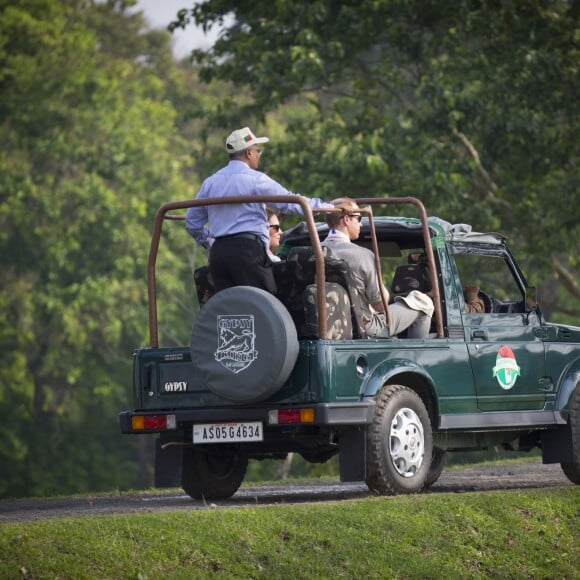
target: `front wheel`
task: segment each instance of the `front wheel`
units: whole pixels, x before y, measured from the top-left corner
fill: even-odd
[[[234,448],[229,447],[210,449],[193,446],[184,449],[181,482],[183,490],[194,499],[216,500],[229,498],[236,492],[244,479],[248,463],[247,457],[240,456]]]
[[[382,495],[410,494],[419,492],[425,486],[430,469],[433,450],[431,424],[426,408],[419,396],[409,388],[399,385],[388,385],[377,394],[375,416],[367,434],[367,475],[366,482],[370,490]]]
[[[568,479],[575,484],[580,485],[580,385],[577,385],[570,401],[570,407],[569,420],[572,442],[572,461],[561,463],[561,468]]]

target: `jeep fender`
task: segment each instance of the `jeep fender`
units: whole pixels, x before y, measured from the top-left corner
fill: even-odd
[[[569,363],[559,378],[557,386],[557,396],[555,406],[555,410],[559,416],[561,414],[557,412],[567,411],[569,407],[570,399],[577,385],[580,384],[580,357]],[[567,420],[567,412],[563,418],[565,423]]]
[[[361,389],[363,397],[375,397],[382,387],[388,383],[394,383],[404,385],[416,391],[423,400],[428,410],[434,413],[432,419],[438,415],[438,407],[436,398],[434,381],[428,372],[420,365],[413,360],[400,358],[398,359],[389,359],[380,363],[371,370]],[[432,421],[435,426],[439,421]]]

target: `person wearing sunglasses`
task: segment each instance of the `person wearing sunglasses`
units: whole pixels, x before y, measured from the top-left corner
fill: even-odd
[[[281,261],[280,257],[277,256],[277,251],[280,245],[282,231],[279,218],[275,211],[270,208],[267,208],[268,221],[269,225],[269,237],[270,235],[269,247],[267,251],[270,261],[277,262]]]
[[[223,204],[191,207],[186,211],[185,222],[186,230],[198,243],[209,250],[209,269],[214,282],[216,292],[232,286],[247,285],[261,288],[275,294],[277,289],[272,270],[272,262],[268,256],[271,229],[268,222],[265,204],[249,203],[245,204]],[[226,149],[230,162],[203,182],[195,199],[216,198],[230,196],[273,195],[299,195],[290,191],[258,169],[262,152],[259,145],[269,142],[269,137],[258,137],[247,127],[233,131],[226,139]],[[277,213],[299,215],[303,212],[299,204],[292,203],[268,203]],[[308,200],[313,209],[324,209],[334,207],[318,198],[313,198]]]
[[[335,212],[326,214],[326,220],[330,230],[322,245],[328,247],[335,258],[342,259],[347,263],[356,282],[356,290],[362,298],[363,321],[369,337],[394,336],[407,330],[407,338],[427,338],[434,308],[432,299],[424,293],[415,290],[405,297],[396,297],[395,302],[389,305],[391,324],[387,330],[386,320],[373,252],[352,242],[360,237],[362,215],[359,207],[354,200],[344,197],[332,201],[333,207],[342,209],[341,213]],[[389,291],[383,287],[384,292],[388,301]]]

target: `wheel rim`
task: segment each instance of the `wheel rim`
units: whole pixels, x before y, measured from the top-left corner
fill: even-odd
[[[392,463],[399,474],[404,477],[411,477],[415,475],[420,468],[423,461],[424,453],[424,431],[420,420],[416,413],[411,409],[407,408],[402,408],[396,414],[391,423],[389,447]]]

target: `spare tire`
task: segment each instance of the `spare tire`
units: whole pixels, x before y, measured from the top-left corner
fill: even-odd
[[[289,377],[298,356],[299,345],[295,326],[290,314],[283,304],[273,295],[261,289],[247,286],[237,286],[218,292],[202,307],[194,324],[191,337],[191,356],[203,385],[215,394],[237,403],[252,403],[266,399],[279,390]]]

